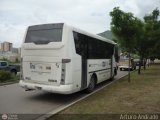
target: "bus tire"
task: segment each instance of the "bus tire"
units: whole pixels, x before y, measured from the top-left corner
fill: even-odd
[[[115,76],[117,75],[117,69],[115,67],[114,72],[113,76],[110,78],[110,81],[113,81]]]
[[[109,81],[113,81],[115,76],[114,74],[109,80]]]
[[[87,93],[90,93],[94,91],[96,84],[96,76],[94,75],[93,74],[90,80],[90,82],[87,89],[86,90]]]

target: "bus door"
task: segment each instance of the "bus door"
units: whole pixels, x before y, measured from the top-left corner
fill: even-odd
[[[87,53],[88,55],[87,48],[88,46],[87,41],[88,40],[84,39],[82,40],[81,41],[81,51],[82,61],[81,66],[82,64],[82,68],[81,72],[82,70],[81,75],[82,76],[81,79],[82,77],[81,82],[81,89],[85,89],[87,86]]]

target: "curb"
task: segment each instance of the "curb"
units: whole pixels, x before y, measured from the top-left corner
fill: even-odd
[[[12,82],[0,83],[0,86],[8,85],[18,83],[20,81],[14,81]]]
[[[120,79],[114,80],[111,82],[102,87],[101,87],[98,89],[87,95],[86,95],[79,99],[67,105],[64,105],[55,110],[49,112],[44,115],[41,116],[34,120],[45,120],[58,113],[69,107],[82,100],[92,95],[97,92],[110,85],[115,82],[128,75],[129,74],[125,75],[124,75],[119,78]]]

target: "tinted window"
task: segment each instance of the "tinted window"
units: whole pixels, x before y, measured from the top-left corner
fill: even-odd
[[[5,62],[1,62],[1,66],[7,66],[7,63]]]
[[[29,43],[42,44],[47,44],[51,42],[61,42],[62,40],[62,29],[58,28],[56,29],[50,29],[34,30],[29,30],[27,33],[26,40],[25,38],[25,43]]]
[[[73,32],[75,45],[76,53],[80,55],[81,55],[81,42],[82,38],[79,36],[81,35],[76,32]]]
[[[113,54],[114,46],[114,45],[108,43],[103,41],[98,40],[94,38],[90,38],[88,42],[88,55],[89,59],[105,59],[103,58],[108,59],[110,59]]]
[[[97,39],[91,37],[75,32],[73,32],[75,44],[76,53],[88,59],[110,59],[112,57],[114,49],[114,45],[111,44]]]

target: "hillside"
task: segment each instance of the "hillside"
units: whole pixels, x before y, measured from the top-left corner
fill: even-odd
[[[101,36],[112,40],[113,39],[113,35],[111,31],[107,30],[108,31],[105,31],[101,33],[97,34]]]

